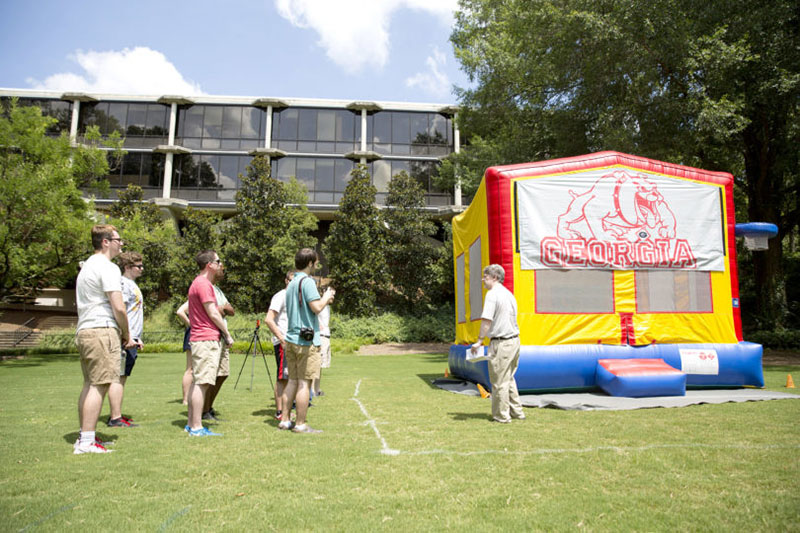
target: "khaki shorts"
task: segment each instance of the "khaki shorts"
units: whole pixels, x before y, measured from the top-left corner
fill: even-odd
[[[312,345],[305,346],[287,342],[286,346],[285,363],[291,379],[302,379],[309,380],[318,379],[320,375],[320,366],[321,362],[320,347]]]
[[[90,328],[77,331],[76,342],[80,355],[81,366],[85,382],[95,385],[104,385],[119,382],[121,367],[120,355],[122,352],[120,335],[118,329],[111,327],[105,328]]]
[[[326,337],[321,335],[320,337],[321,343],[320,349],[321,353],[321,368],[330,368],[331,364],[331,350],[330,337]]]
[[[212,385],[216,383],[219,368],[223,349],[222,342],[210,340],[208,341],[191,341],[192,367],[192,374],[194,383],[199,385],[202,384]]]
[[[229,376],[230,372],[230,365],[229,348],[223,346],[217,376]]]

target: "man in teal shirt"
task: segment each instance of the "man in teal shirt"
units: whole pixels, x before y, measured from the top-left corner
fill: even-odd
[[[321,345],[317,315],[334,300],[335,290],[329,287],[321,298],[310,274],[318,265],[318,258],[314,249],[304,248],[297,252],[295,259],[296,274],[286,290],[286,308],[288,320],[285,361],[289,374],[289,380],[283,392],[282,406],[291,406],[293,401],[296,405],[296,419],[293,424],[290,419],[290,409],[284,408],[278,428],[282,430],[291,430],[297,433],[318,433],[322,431],[311,428],[306,422],[306,418],[312,381],[319,377],[321,359],[320,350]]]

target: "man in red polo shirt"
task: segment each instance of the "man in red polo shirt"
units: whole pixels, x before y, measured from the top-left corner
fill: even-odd
[[[188,294],[190,329],[190,342],[192,357],[192,371],[193,381],[189,392],[188,423],[185,429],[191,436],[219,436],[203,426],[201,420],[204,403],[210,387],[216,383],[219,366],[223,350],[223,342],[230,347],[234,342],[219,310],[213,285],[221,276],[222,262],[215,251],[208,250],[198,253],[195,259],[201,272],[192,283]]]

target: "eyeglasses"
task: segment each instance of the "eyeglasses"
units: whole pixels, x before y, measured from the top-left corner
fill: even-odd
[[[144,267],[144,265],[142,264],[137,264],[135,265],[132,266],[139,269],[143,269]]]
[[[222,265],[223,263],[221,259],[217,259],[213,261],[215,263],[219,265]]]
[[[125,242],[120,238],[116,237],[118,238],[111,238],[106,240],[113,241],[117,241],[121,243],[121,244]]]

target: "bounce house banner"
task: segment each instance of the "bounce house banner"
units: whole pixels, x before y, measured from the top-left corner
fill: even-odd
[[[519,221],[519,250],[522,269],[604,269],[625,270],[650,269],[723,271],[725,267],[720,186],[693,182],[638,171],[601,169],[525,180],[515,183]]]

